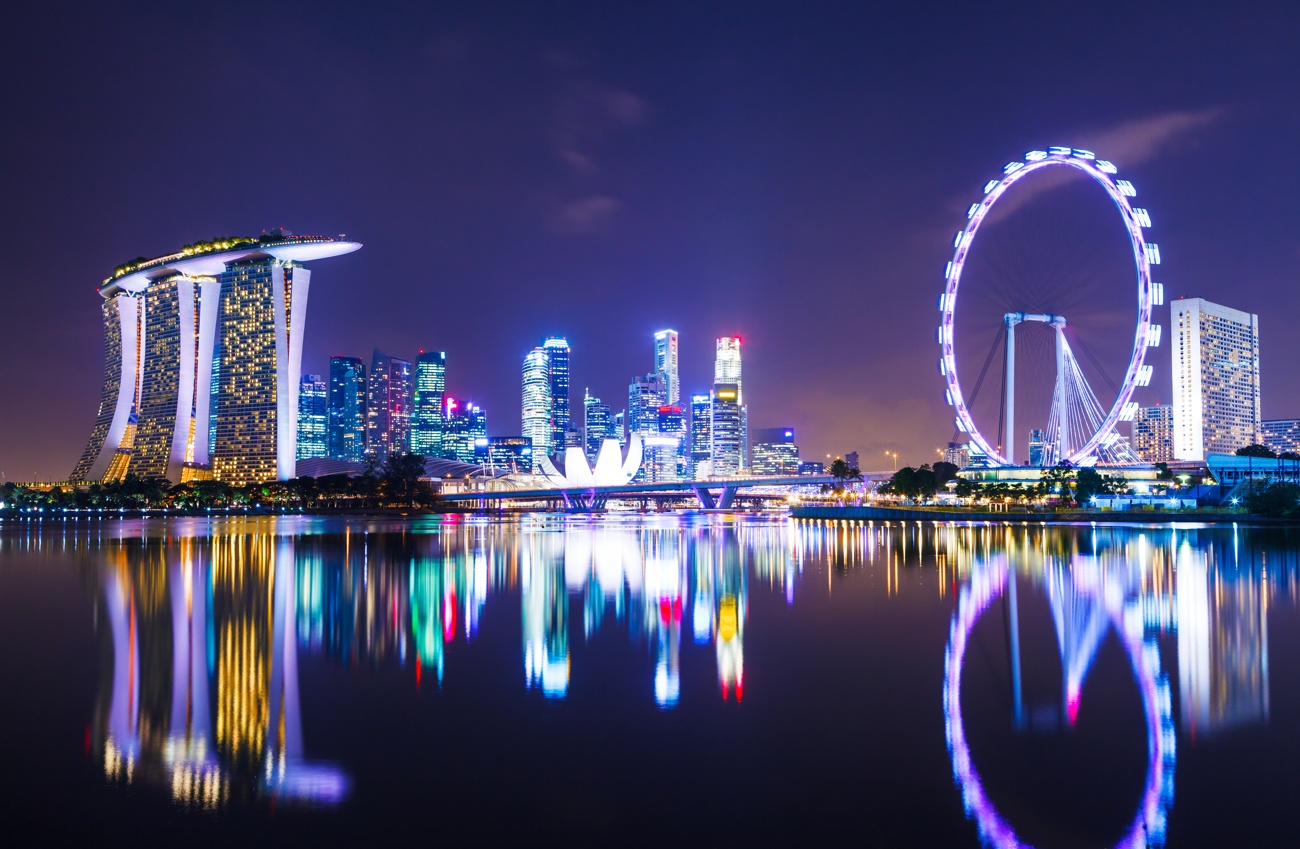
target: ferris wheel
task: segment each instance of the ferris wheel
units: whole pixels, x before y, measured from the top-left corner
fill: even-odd
[[[1153,368],[1144,362],[1148,349],[1160,345],[1162,326],[1152,321],[1152,309],[1164,302],[1163,285],[1152,280],[1152,268],[1160,264],[1160,248],[1146,237],[1152,222],[1148,210],[1131,205],[1137,193],[1131,182],[1117,178],[1117,168],[1089,151],[1065,146],[1027,152],[1023,159],[1005,164],[1001,176],[985,183],[982,199],[968,207],[966,226],[955,234],[953,256],[945,271],[946,287],[937,304],[942,317],[936,338],[942,351],[938,366],[945,382],[946,400],[955,410],[955,428],[969,437],[972,455],[980,455],[987,466],[1016,465],[1016,326],[1037,322],[1052,329],[1055,342],[1055,372],[1040,464],[1045,466],[1064,461],[1073,465],[1124,464],[1137,461],[1116,425],[1134,419],[1140,405],[1132,398],[1136,389],[1150,384]],[[1059,311],[1031,311],[1010,303],[999,319],[1002,325],[997,344],[1005,346],[1003,397],[997,433],[985,434],[977,425],[970,407],[980,382],[968,397],[959,379],[954,337],[965,329],[955,327],[959,287],[976,235],[1001,199],[1015,196],[1014,186],[1030,174],[1047,170],[1081,172],[1102,188],[1119,211],[1131,250],[1137,297],[1136,324],[1122,382],[1114,387],[1114,400],[1108,406],[1099,401],[1084,374],[1067,333],[1071,317]]]

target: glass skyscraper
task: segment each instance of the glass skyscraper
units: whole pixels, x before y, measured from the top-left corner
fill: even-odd
[[[739,408],[739,434],[738,469],[745,469],[748,465],[748,426],[747,409],[743,395],[741,348],[741,336],[726,336],[717,338],[714,375],[715,388],[718,384],[726,384],[734,386],[736,394],[736,403]]]
[[[739,388],[736,384],[716,383],[712,395],[710,443],[711,471],[713,476],[733,476],[741,470],[740,458],[742,447],[742,420],[739,400]]]
[[[328,419],[327,411],[328,385],[320,375],[306,374],[301,379],[299,392],[297,459],[307,459],[328,457],[327,423]]]
[[[98,290],[104,300],[105,378],[98,411],[87,446],[70,477],[85,482],[119,478],[129,473],[176,482],[209,475],[234,484],[294,477],[296,472],[301,351],[311,273],[301,263],[358,250],[358,243],[313,236],[292,236],[279,231],[254,238],[227,239],[191,244],[175,254],[123,264]]]
[[[387,355],[375,348],[367,386],[367,453],[381,464],[392,454],[403,454],[410,451],[410,427],[412,396],[412,367],[409,361]]]
[[[427,457],[441,457],[443,452],[443,433],[444,429],[443,408],[445,389],[445,351],[421,351],[417,357],[415,368],[414,412],[412,430],[412,452]]]
[[[667,404],[674,405],[679,403],[680,393],[678,332],[674,330],[668,329],[656,332],[654,336],[654,371],[663,377],[666,387]]]
[[[358,357],[333,356],[330,360],[330,377],[328,411],[328,456],[334,459],[355,462],[363,461],[365,453],[366,421],[366,387],[365,366]]]
[[[446,403],[446,424],[443,443],[443,456],[447,459],[451,459],[466,463],[476,463],[476,446],[480,440],[486,440],[486,413],[482,408],[471,403],[461,404],[449,397]]]
[[[531,455],[535,473],[540,467],[540,459],[552,453],[551,400],[551,386],[548,355],[544,348],[536,347],[525,357],[523,369],[522,420],[522,435],[531,441],[532,449]]]
[[[547,357],[551,404],[550,417],[552,453],[562,454],[562,448],[570,445],[571,439],[576,445],[575,431],[571,429],[570,414],[569,371],[570,349],[566,339],[559,337],[551,337],[544,341],[543,347]]]
[[[600,399],[590,395],[589,391],[584,391],[584,436],[585,452],[589,462],[594,465],[604,440],[608,438],[615,438],[614,423],[609,404],[602,403]]]
[[[711,422],[712,400],[710,394],[692,394],[691,399],[690,426],[690,448],[689,479],[694,480],[703,480],[709,473],[709,462],[711,455]]]

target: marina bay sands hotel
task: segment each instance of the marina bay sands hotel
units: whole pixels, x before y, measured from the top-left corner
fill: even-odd
[[[343,237],[295,236],[276,231],[257,238],[216,240],[190,245],[175,254],[125,263],[98,289],[103,301],[105,375],[100,404],[86,448],[70,477],[75,482],[118,481],[128,474],[174,482],[210,478],[237,484],[295,477],[298,400],[303,336],[311,273],[303,264],[356,251],[362,246]]]

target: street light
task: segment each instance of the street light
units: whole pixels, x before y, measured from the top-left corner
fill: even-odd
[[[884,452],[887,456],[892,457],[893,461],[894,471],[897,471],[898,454],[899,453],[887,450]]]

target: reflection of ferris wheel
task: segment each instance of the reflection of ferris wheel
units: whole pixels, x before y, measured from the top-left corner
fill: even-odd
[[[1161,326],[1151,322],[1152,307],[1163,303],[1163,285],[1151,281],[1151,267],[1161,261],[1158,246],[1145,240],[1144,229],[1151,227],[1150,213],[1129,203],[1136,193],[1130,181],[1115,179],[1116,167],[1087,151],[1060,146],[1028,152],[1022,161],[1007,163],[1000,179],[991,180],[984,186],[984,198],[968,208],[968,225],[956,234],[953,259],[946,268],[946,288],[938,303],[942,316],[938,337],[942,352],[938,367],[945,380],[947,401],[955,409],[955,428],[969,436],[972,455],[981,455],[986,466],[1015,465],[1015,326],[1025,322],[1040,322],[1052,328],[1056,340],[1055,379],[1044,439],[1043,465],[1052,465],[1063,460],[1075,465],[1133,462],[1135,458],[1115,428],[1120,421],[1133,421],[1139,404],[1131,398],[1136,387],[1149,385],[1153,367],[1144,363],[1146,350],[1160,344]],[[1049,168],[1074,169],[1089,176],[1105,190],[1121,214],[1131,245],[1136,275],[1138,302],[1136,329],[1123,381],[1117,388],[1115,401],[1106,410],[1089,386],[1066,336],[1067,317],[1057,314],[1007,311],[999,341],[1005,340],[1004,420],[991,440],[976,425],[969,408],[979,384],[968,398],[959,382],[954,347],[954,316],[963,269],[979,228],[995,205],[1017,181],[1034,172]]]

